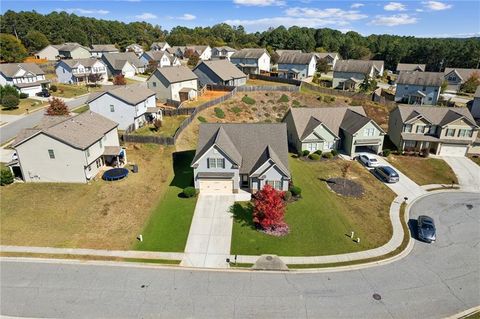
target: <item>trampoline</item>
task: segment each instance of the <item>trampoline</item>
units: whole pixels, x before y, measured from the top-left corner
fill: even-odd
[[[128,169],[124,168],[114,168],[107,171],[106,170],[101,178],[107,181],[114,181],[122,179],[126,177],[127,177],[128,173],[129,173]]]

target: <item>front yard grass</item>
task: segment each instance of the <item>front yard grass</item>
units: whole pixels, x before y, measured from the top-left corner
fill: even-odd
[[[254,229],[251,222],[251,212],[246,203],[236,204],[233,209],[234,219],[231,253],[247,255],[274,254],[285,256],[309,256],[337,254],[354,252],[378,247],[388,242],[392,233],[392,229],[389,214],[390,205],[396,195],[366,170],[359,163],[353,162],[348,176],[363,186],[365,193],[362,198],[351,198],[340,196],[332,192],[322,179],[341,176],[340,170],[344,161],[338,160],[315,162],[307,162],[294,158],[290,158],[290,167],[295,185],[301,187],[303,198],[298,201],[288,204],[285,219],[290,228],[290,233],[284,237],[275,237],[263,234]],[[349,236],[351,231],[355,231],[355,238],[360,236],[361,242],[356,244]]]
[[[246,85],[249,86],[292,86],[291,84],[278,82],[268,81],[256,79],[249,79],[246,81]]]
[[[67,84],[63,84],[57,83],[59,84],[54,84],[58,87],[56,92],[51,92],[52,97],[53,96],[65,98],[71,98],[93,92],[100,91],[102,90],[101,86],[93,87],[88,87],[84,85]]]
[[[23,99],[21,99],[20,98],[18,107],[14,109],[6,109],[2,106],[0,110],[0,114],[11,115],[20,115],[25,113],[34,111],[47,105],[48,103],[33,99],[27,98]]]
[[[44,183],[15,183],[1,188],[0,214],[0,241],[2,245],[16,245],[106,249],[131,249],[136,243],[136,238],[141,232],[153,211],[157,209],[157,204],[166,192],[172,176],[172,147],[164,147],[148,144],[126,144],[128,161],[139,165],[139,173],[130,173],[126,179],[116,182],[94,181],[88,184]]]
[[[459,184],[455,174],[448,164],[444,160],[435,158],[426,158],[410,156],[397,156],[391,155],[386,159],[396,168],[397,168],[416,183],[420,185],[437,184],[452,184],[450,183]]]
[[[165,194],[153,211],[148,222],[142,232],[143,238],[143,242],[137,242],[134,248],[138,250],[157,251],[180,252],[184,251],[196,202],[196,198],[182,198],[183,187],[192,186],[193,180],[193,172],[190,165],[194,155],[194,151],[186,151],[184,152],[178,152],[173,154],[174,171],[174,177],[167,189]]]
[[[149,124],[142,127],[133,132],[132,134],[139,135],[151,135],[156,136],[173,137],[180,124],[189,116],[180,115],[176,116],[163,116],[162,125],[158,131],[154,128],[153,124]]]
[[[475,163],[480,166],[480,156],[469,156],[469,160],[470,159]]]

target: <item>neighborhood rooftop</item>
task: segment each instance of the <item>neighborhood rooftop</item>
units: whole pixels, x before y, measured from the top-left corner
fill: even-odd
[[[144,101],[151,96],[152,96],[156,93],[142,85],[130,85],[126,86],[115,87],[111,89],[104,92],[97,93],[93,93],[87,102],[89,103],[103,95],[108,94],[113,96],[131,105],[135,105]]]
[[[114,46],[116,45],[110,44],[94,44],[96,45],[92,45],[92,51],[108,52],[109,51],[118,51],[118,49]]]
[[[415,71],[418,69],[422,71],[425,71],[426,67],[426,64],[422,64],[406,63],[398,63],[396,70],[397,72],[404,71]]]
[[[243,78],[247,76],[241,71],[237,67],[227,60],[211,60],[209,61],[201,61],[196,67],[203,63],[205,65],[224,81],[228,81],[233,79]]]
[[[94,58],[84,58],[82,59],[70,59],[60,60],[69,66],[71,68],[75,68],[79,65],[81,65],[85,67],[92,67],[95,63],[100,61]]]
[[[126,61],[127,61],[131,64],[136,67],[140,67],[145,65],[138,59],[137,55],[133,52],[123,52],[121,53],[107,53],[103,54],[103,56],[106,60],[108,64],[110,64],[112,68],[116,69],[120,69],[124,66]]]
[[[424,118],[429,122],[435,125],[444,125],[462,117],[473,124],[475,124],[473,117],[467,108],[453,108],[433,106],[415,106],[399,105],[398,108],[401,118],[403,122],[407,122],[418,117]]]
[[[261,48],[244,48],[246,49],[242,49],[234,53],[231,57],[232,58],[245,58],[245,59],[249,58],[256,59],[260,58],[263,54],[267,52],[265,49]]]
[[[156,72],[158,72],[166,79],[171,83],[175,83],[180,82],[197,79],[198,78],[190,69],[185,66],[171,66],[169,67],[157,68]]]
[[[477,73],[480,77],[480,69],[476,69],[460,68],[445,68],[444,74],[446,75],[455,70],[457,74],[461,77],[463,81],[466,81],[473,73]]]
[[[441,86],[444,80],[442,73],[438,72],[421,72],[417,71],[411,72],[404,71],[406,72],[401,72],[397,80],[397,84],[419,85],[422,86]]]
[[[340,60],[336,62],[334,69],[335,72],[361,73],[369,73],[374,66],[378,70],[380,70],[384,63],[384,61],[376,60]]]
[[[301,65],[309,64],[315,54],[311,53],[291,52],[283,52],[280,56],[278,60],[278,64],[303,64]]]
[[[8,77],[12,77],[16,75],[19,70],[22,69],[33,74],[37,75],[41,75],[45,74],[44,72],[37,64],[33,63],[8,63],[6,64],[0,64],[0,72],[4,74],[4,75]]]

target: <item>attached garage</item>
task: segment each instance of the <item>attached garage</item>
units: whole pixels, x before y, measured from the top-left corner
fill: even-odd
[[[440,150],[439,155],[444,156],[465,156],[465,155],[467,151],[467,146],[465,145],[451,144],[442,144]]]
[[[202,179],[204,180],[199,180],[199,185],[200,193],[205,194],[232,194],[233,192],[233,180],[208,179]]]

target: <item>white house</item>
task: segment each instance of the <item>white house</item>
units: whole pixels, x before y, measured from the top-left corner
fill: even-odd
[[[164,51],[171,47],[170,46],[167,42],[153,42],[151,46],[150,45],[150,50],[159,51]]]
[[[122,74],[127,78],[132,77],[136,74],[145,72],[146,65],[132,52],[124,52],[120,53],[109,53],[103,54],[102,58],[101,58],[107,67],[108,77],[115,76],[115,75]]]
[[[186,100],[193,100],[197,98],[198,82],[198,76],[185,66],[174,66],[172,67],[157,68],[153,74],[147,79],[147,84],[148,88],[154,91],[158,100],[164,102],[168,100],[172,100],[182,102]]]
[[[143,53],[140,57],[140,61],[146,65],[148,65],[151,61],[155,61],[158,63],[158,67],[163,68],[161,67],[170,66],[175,66],[180,65],[180,61],[173,55],[169,53],[166,51],[148,51]]]
[[[38,127],[21,131],[13,143],[18,159],[8,164],[17,177],[21,178],[26,182],[48,182],[85,183],[91,180],[101,171],[104,166],[122,166],[126,161],[126,150],[120,147],[117,129],[118,124],[98,114],[91,112],[85,112],[74,116],[45,116]]]
[[[118,128],[122,130],[134,130],[144,125],[147,121],[151,120],[147,115],[156,107],[155,92],[149,89],[139,85],[130,85],[128,86],[122,86],[103,92],[92,95],[87,102],[91,111],[99,114],[119,124]]]
[[[228,46],[223,46],[219,47],[216,47],[212,48],[212,54],[211,58],[214,59],[225,59],[230,60],[230,58],[237,50],[234,49]]]
[[[41,68],[35,63],[8,63],[6,64],[0,64],[0,86],[10,85],[15,87],[22,93],[28,94],[29,96],[33,96],[37,93],[41,92],[43,88],[49,87],[50,81],[45,79],[45,74]]]
[[[92,56],[97,58],[101,58],[102,55],[106,53],[119,53],[119,49],[114,46],[116,45],[110,44],[99,44],[97,45],[92,45],[90,51]]]
[[[140,57],[143,54],[144,50],[142,46],[135,43],[133,43],[126,47],[125,51],[128,52],[133,52],[138,56]]]
[[[231,54],[230,61],[246,74],[259,74],[263,71],[268,72],[270,71],[270,56],[266,50],[261,48],[248,48],[237,51],[232,56]]]
[[[100,60],[92,58],[85,59],[79,59],[61,60],[56,64],[55,71],[57,76],[58,82],[62,83],[75,84],[87,84],[90,82],[88,77],[92,74],[99,74],[100,78],[99,83],[103,83],[108,80],[107,69],[105,64]]]
[[[198,56],[200,60],[210,60],[212,56],[212,50],[210,46],[206,45],[187,45],[183,50],[184,57],[187,51],[192,51],[194,54]]]

